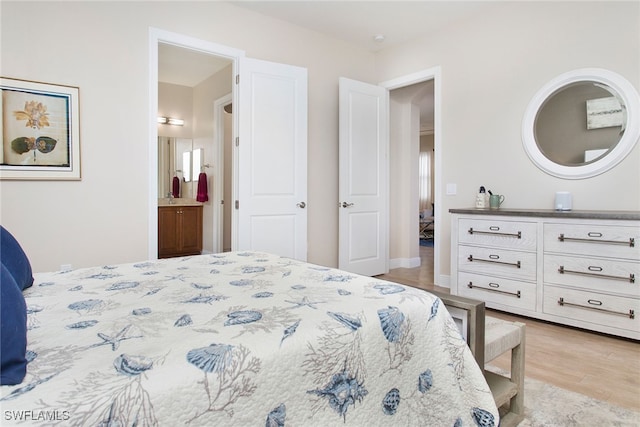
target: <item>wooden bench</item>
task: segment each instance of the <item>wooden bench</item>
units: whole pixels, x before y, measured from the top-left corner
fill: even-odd
[[[511,350],[511,364],[509,377],[485,370],[485,376],[501,414],[501,426],[516,426],[524,419],[524,380],[525,358],[525,324],[518,322],[510,322],[485,315],[485,332],[484,359],[485,364],[506,352]]]
[[[524,382],[525,360],[525,324],[518,322],[511,322],[485,315],[485,303],[481,301],[463,297],[441,293],[436,291],[429,291],[441,298],[454,318],[461,320],[461,331],[467,342],[479,366],[485,367],[486,363],[511,350],[511,363],[509,376],[503,376],[485,369],[484,374],[500,412],[501,420],[499,425],[507,427],[515,426],[524,419]]]

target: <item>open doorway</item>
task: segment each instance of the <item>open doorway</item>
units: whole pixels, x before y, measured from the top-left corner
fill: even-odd
[[[149,36],[149,144],[148,247],[150,260],[158,257],[158,242],[158,127],[158,46],[162,43],[225,58],[230,61],[232,102],[236,114],[232,115],[234,139],[242,135],[242,144],[233,147],[233,204],[231,249],[264,251],[305,261],[307,254],[307,216],[306,212],[307,184],[307,72],[305,68],[246,57],[242,51],[179,34],[151,28]],[[229,92],[228,86],[215,95],[214,91],[194,91],[194,110],[203,98],[205,104],[202,122],[211,124],[207,131],[194,137],[194,143],[201,139],[213,141],[212,121],[214,100]],[[212,227],[203,233],[213,247],[213,231]],[[273,166],[276,162],[280,166],[274,171]],[[196,94],[204,96],[196,101]],[[213,215],[205,210],[202,215]],[[207,243],[203,240],[203,250]],[[273,108],[274,103],[280,108]]]
[[[185,201],[198,199],[202,204],[203,216],[202,231],[202,253],[214,253],[222,251],[222,246],[216,243],[223,228],[216,227],[214,218],[218,217],[217,206],[225,199],[215,200],[223,196],[214,186],[216,181],[231,183],[231,179],[224,180],[221,171],[232,172],[232,164],[216,156],[217,147],[223,144],[214,130],[217,126],[224,128],[224,113],[219,124],[215,122],[213,100],[222,93],[227,94],[229,105],[232,100],[233,79],[232,62],[227,58],[166,43],[158,43],[158,115],[164,117],[179,117],[183,125],[158,124],[159,140],[172,135],[178,135],[183,144],[188,143],[188,147],[183,147],[175,157],[180,164],[172,165],[170,175],[160,179],[165,173],[159,169],[159,186],[172,180],[181,190],[175,197]],[[198,152],[199,162],[184,166],[183,155]],[[232,126],[227,126],[227,136],[232,139]],[[196,189],[206,193],[206,197],[196,194]],[[230,217],[226,216],[229,225],[228,229],[230,237]],[[206,186],[201,187],[201,180],[206,181]],[[158,197],[164,197],[167,192],[161,192]],[[229,239],[227,247],[230,251],[231,244]]]
[[[239,60],[245,52],[182,35],[151,28],[150,32],[149,45],[149,90],[150,96],[149,127],[149,245],[149,259],[155,259],[158,255],[158,205],[161,195],[158,143],[158,136],[178,136],[191,140],[192,150],[198,150],[203,158],[196,167],[199,171],[206,172],[209,191],[209,200],[203,204],[203,226],[202,253],[216,252],[214,241],[217,232],[214,228],[213,222],[212,181],[217,163],[215,146],[213,101],[226,94],[230,94],[230,102],[236,99],[234,80]],[[166,117],[176,117],[184,120],[182,126],[172,126],[158,123],[156,119],[159,115]],[[185,184],[185,196],[194,195]],[[231,163],[227,169],[232,173],[233,169]],[[232,124],[231,133],[236,128]],[[174,171],[181,168],[169,168]]]
[[[421,283],[426,280],[440,286],[448,286],[447,280],[440,276],[439,259],[439,242],[441,238],[438,206],[440,196],[439,185],[441,173],[440,167],[440,136],[438,132],[440,120],[439,108],[440,102],[440,69],[437,67],[381,83],[390,91],[390,156],[391,160],[390,181],[390,246],[393,251],[390,265],[391,269],[414,270]],[[429,193],[421,201],[420,190],[420,152],[430,150]],[[427,239],[420,239],[421,235]]]

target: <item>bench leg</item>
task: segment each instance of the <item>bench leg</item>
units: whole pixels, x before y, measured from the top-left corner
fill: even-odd
[[[524,389],[525,367],[525,325],[521,323],[517,322],[519,327],[521,328],[521,340],[519,345],[512,349],[511,356],[511,381],[517,385],[518,393],[510,400],[510,412],[524,417]]]

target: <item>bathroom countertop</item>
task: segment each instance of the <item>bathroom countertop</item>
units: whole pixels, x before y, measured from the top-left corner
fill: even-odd
[[[169,203],[170,199],[166,198],[158,198],[158,207],[171,206],[201,206],[204,204],[201,202],[196,201],[198,200],[187,198],[174,198],[173,203]]]
[[[477,208],[460,208],[456,209],[449,209],[449,213],[462,214],[487,215],[516,216],[537,217],[572,218],[595,219],[624,220],[640,220],[640,211],[600,210],[581,210],[561,211],[550,209],[515,209],[503,208],[493,209],[487,208],[483,209]]]

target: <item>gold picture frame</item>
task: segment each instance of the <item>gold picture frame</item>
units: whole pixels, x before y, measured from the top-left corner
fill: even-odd
[[[0,179],[7,180],[80,180],[79,91],[77,87],[0,77],[1,100],[0,105]]]

